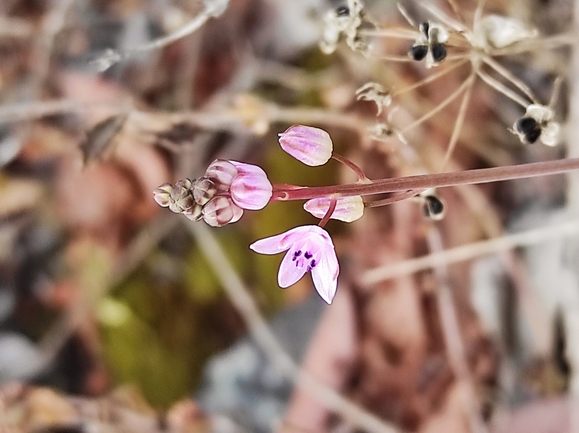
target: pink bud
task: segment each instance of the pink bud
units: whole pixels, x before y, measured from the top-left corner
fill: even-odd
[[[333,149],[333,144],[329,134],[325,131],[318,128],[300,125],[293,125],[284,132],[279,134],[279,141],[281,146],[284,151],[305,164],[311,166],[319,166],[324,164],[330,159]]]
[[[210,164],[205,173],[204,177],[210,179],[215,185],[218,191],[224,191],[228,190],[234,177],[238,174],[236,169],[234,165],[230,162],[226,160],[216,159]]]
[[[267,205],[272,195],[273,188],[265,172],[261,168],[257,166],[234,161],[229,161],[236,167],[238,174],[233,180],[231,184],[230,191],[231,197],[235,204],[241,208],[251,210],[257,210],[261,209]]]
[[[229,223],[233,223],[239,220],[243,214],[243,209],[234,204],[230,198],[223,196],[216,196],[203,206],[203,220],[209,225],[215,227],[220,227]]]
[[[164,207],[168,207],[170,203],[170,199],[173,188],[170,183],[164,183],[157,188],[153,191],[154,199],[160,206]]]
[[[362,217],[364,210],[364,204],[361,196],[351,196],[347,197],[342,197],[338,198],[334,212],[332,214],[331,218],[347,222],[352,222]],[[329,208],[330,202],[330,198],[326,197],[322,197],[309,200],[304,204],[304,209],[316,217],[322,219],[325,215]]]

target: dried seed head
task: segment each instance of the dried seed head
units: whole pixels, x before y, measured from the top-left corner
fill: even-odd
[[[356,90],[357,100],[374,101],[377,106],[377,115],[381,114],[383,107],[388,107],[392,102],[392,98],[390,93],[385,87],[378,83],[372,82],[368,82]]]
[[[435,189],[431,188],[426,190],[419,194],[419,196],[422,200],[423,211],[425,216],[435,221],[443,220],[446,211],[446,207],[443,200],[439,198],[437,193]]]
[[[367,49],[368,45],[367,41],[358,34],[359,29],[362,24],[363,6],[361,0],[348,0],[348,6],[341,6],[336,9],[330,11],[325,15],[324,20],[325,25],[322,39],[320,43],[320,49],[326,54],[330,54],[334,52],[341,37],[344,36],[349,47],[355,51],[363,51]]]
[[[512,132],[519,136],[520,141],[524,144],[532,144],[540,139],[542,143],[548,146],[556,146],[560,140],[560,124],[554,121],[554,111],[549,107],[537,104],[530,104],[527,108],[525,116],[517,120],[513,125]]]
[[[437,65],[446,58],[447,53],[445,44],[448,40],[449,36],[448,32],[441,24],[430,22],[424,22],[419,25],[419,30],[420,34],[409,51],[409,55],[413,60],[420,61],[426,58],[426,67],[430,68]]]
[[[524,40],[536,37],[538,33],[536,29],[529,29],[522,23],[514,19],[507,17],[492,14],[482,18],[474,30],[474,37],[473,44],[477,47],[487,50],[494,48],[503,48]]]

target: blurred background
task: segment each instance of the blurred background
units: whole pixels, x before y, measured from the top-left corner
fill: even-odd
[[[424,216],[424,202],[417,198],[366,210],[363,218],[351,224],[329,222],[341,266],[338,295],[330,307],[318,297],[308,276],[285,291],[276,286],[280,256],[254,255],[247,246],[255,240],[318,221],[302,209],[302,203],[272,203],[260,212],[248,212],[234,225],[213,229],[157,206],[151,192],[162,183],[200,176],[216,157],[261,165],[273,182],[315,186],[356,181],[352,174],[334,161],[314,169],[292,159],[277,145],[277,134],[297,123],[328,130],[336,151],[356,162],[371,179],[439,172],[449,145],[455,146],[444,172],[556,159],[579,154],[578,143],[524,145],[510,129],[526,110],[473,71],[477,56],[492,59],[479,68],[505,87],[552,108],[561,125],[577,111],[574,6],[571,0],[403,2],[406,19],[393,1],[367,1],[353,28],[358,51],[343,34],[334,52],[324,55],[318,44],[332,35],[332,22],[359,3],[334,0],[51,0],[1,0],[0,9],[0,432],[185,432],[571,432],[579,426],[572,401],[579,395],[579,247],[578,178],[562,175],[437,190],[446,207],[445,218],[437,222]],[[443,17],[466,27],[450,38],[445,61],[431,69],[407,56],[419,34],[416,24]],[[510,17],[536,37],[507,47],[472,48],[461,35],[477,30],[472,25],[490,13]],[[371,81],[393,100],[387,107],[383,99],[357,100],[356,90]],[[576,138],[570,121],[562,136]]]

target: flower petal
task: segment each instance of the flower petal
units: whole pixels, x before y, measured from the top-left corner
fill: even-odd
[[[364,204],[361,196],[352,196],[350,197],[341,197],[337,199],[336,207],[331,217],[333,219],[340,220],[346,222],[352,222],[362,217],[364,212]],[[326,197],[322,197],[309,200],[303,206],[305,210],[314,216],[321,219],[325,216],[330,204],[330,198]]]
[[[259,240],[250,245],[250,249],[261,254],[276,254],[284,251],[290,248],[295,243],[307,236],[313,227],[320,228],[316,226],[300,226],[289,230],[283,233]],[[325,232],[322,228],[321,230]]]
[[[307,266],[301,266],[297,265],[296,261],[292,260],[294,257],[294,248],[291,248],[286,254],[281,262],[278,274],[278,285],[282,288],[286,288],[294,284],[303,277],[307,270]]]
[[[551,121],[543,128],[540,137],[541,142],[546,145],[551,147],[555,146],[559,143],[560,139],[560,125],[556,122]]]
[[[339,272],[339,265],[334,251],[332,248],[331,251],[325,251],[322,260],[312,270],[312,277],[316,290],[323,300],[329,304],[331,304],[337,289],[337,279]]]

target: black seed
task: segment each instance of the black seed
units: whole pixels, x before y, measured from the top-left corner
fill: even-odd
[[[304,257],[307,259],[309,259],[313,257],[313,255],[309,252],[305,252]]]
[[[529,117],[525,117],[518,119],[515,124],[515,127],[516,131],[521,133],[526,134],[536,129],[538,125],[537,121],[533,118]]]
[[[425,216],[435,219],[440,219],[444,212],[444,204],[440,199],[435,196],[426,196],[425,199],[424,208],[423,208]]]
[[[337,17],[343,17],[348,16],[350,15],[350,11],[348,7],[346,6],[339,6],[335,11]]]
[[[439,43],[436,43],[432,45],[432,56],[434,61],[438,63],[445,59],[445,58],[447,54],[446,49],[444,45]]]
[[[411,48],[411,49],[409,53],[410,56],[413,60],[420,61],[424,59],[428,52],[428,47],[424,45],[416,45]]]
[[[525,134],[525,140],[530,144],[532,144],[536,142],[540,136],[542,132],[540,127],[537,127],[537,128],[530,131]]]
[[[419,30],[424,34],[427,39],[428,37],[429,28],[429,24],[428,22],[424,22],[419,25]]]

